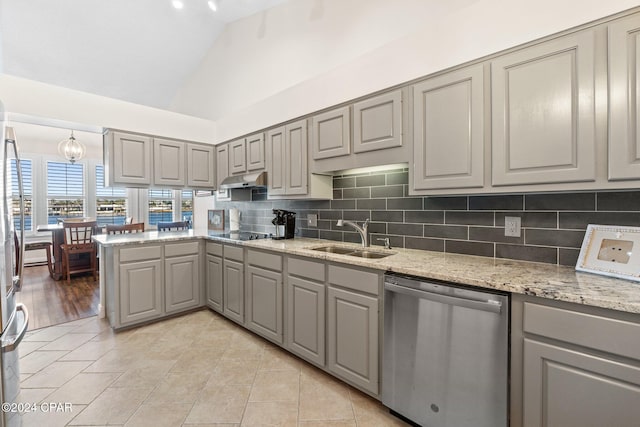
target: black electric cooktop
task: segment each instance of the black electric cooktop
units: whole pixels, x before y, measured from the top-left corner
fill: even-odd
[[[244,231],[240,231],[238,232],[234,232],[219,234],[210,233],[210,235],[228,239],[242,241],[264,239],[272,237],[269,234]]]

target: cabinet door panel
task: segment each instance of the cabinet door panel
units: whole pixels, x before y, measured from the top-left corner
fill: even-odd
[[[401,146],[403,144],[402,133],[402,90],[392,92],[359,102],[354,104],[354,152],[358,153]]]
[[[199,258],[199,254],[167,258],[165,258],[165,308],[167,313],[175,312],[197,307],[200,301]]]
[[[217,200],[224,200],[229,198],[229,190],[224,190],[219,188],[219,187],[223,180],[229,176],[229,144],[225,144],[216,146],[216,184],[218,188],[216,195]]]
[[[484,182],[484,97],[483,64],[449,73],[417,84],[413,87],[414,117],[414,189],[429,189],[482,187]]]
[[[247,269],[247,327],[252,330],[278,343],[282,344],[283,340],[283,330],[282,307],[283,296],[282,293],[282,274],[278,272],[262,269],[250,265]]]
[[[285,185],[285,177],[286,173],[285,166],[285,126],[270,130],[267,135],[266,154],[268,177],[268,195],[284,195],[286,190]]]
[[[152,162],[152,140],[150,137],[114,132],[113,137],[113,161],[110,166],[114,169],[114,182],[119,183],[139,185],[147,185],[151,184],[152,170],[151,166]]]
[[[195,188],[200,187],[209,189],[213,189],[215,185],[215,177],[214,146],[210,146],[198,144],[187,144],[187,185],[191,188]]]
[[[609,135],[609,165],[608,172],[610,180],[631,179],[640,179],[640,135],[638,127],[640,120],[640,98],[636,89],[640,83],[640,18],[637,14],[627,18],[616,21],[609,25],[609,92],[610,112]]]
[[[287,348],[301,357],[323,367],[325,363],[325,285],[313,282],[292,276],[288,276],[287,285]]]
[[[229,169],[231,174],[240,174],[246,172],[246,142],[244,138],[243,139],[231,142],[229,145],[229,156],[230,160]]]
[[[317,115],[312,118],[312,125],[311,138],[313,159],[320,159],[337,157],[351,154],[351,143],[350,110],[348,106]]]
[[[262,133],[250,136],[246,139],[247,171],[257,171],[265,169],[265,153],[264,134]]]
[[[285,194],[290,195],[307,194],[308,190],[308,181],[307,168],[308,164],[307,151],[307,123],[305,119],[301,121],[287,125],[285,137],[285,162],[284,167],[286,171],[285,180]]]
[[[121,263],[119,272],[120,278],[119,300],[120,298],[120,322],[122,325],[140,322],[158,317],[163,314],[162,303],[162,280],[161,259],[152,260],[122,264]]]
[[[223,292],[224,304],[223,312],[227,317],[240,323],[244,323],[244,280],[243,263],[228,260],[224,259],[223,265],[224,267],[223,278],[224,288]]]
[[[207,255],[207,274],[206,278],[207,282],[207,305],[215,311],[222,313],[223,309],[223,265],[222,258],[211,255]]]
[[[154,185],[185,186],[185,143],[178,141],[172,141],[154,138],[153,144],[154,162]]]
[[[599,357],[531,340],[524,339],[524,426],[628,426],[637,425],[640,418],[640,368]]]
[[[328,369],[337,375],[373,393],[378,394],[378,299],[336,288],[328,287]]]
[[[492,62],[492,114],[493,158],[492,181],[494,185],[531,184],[590,181],[595,180],[595,170],[594,35],[592,30],[564,37],[499,57]]]

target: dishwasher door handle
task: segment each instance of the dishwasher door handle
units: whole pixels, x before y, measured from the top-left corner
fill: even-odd
[[[490,312],[499,314],[501,312],[502,304],[500,301],[487,300],[477,300],[441,294],[422,290],[418,290],[385,282],[384,286],[386,290],[436,302],[451,305]]]

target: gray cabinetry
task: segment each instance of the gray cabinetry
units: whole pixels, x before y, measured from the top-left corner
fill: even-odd
[[[358,153],[388,148],[397,147],[403,145],[402,130],[402,90],[398,90],[384,94],[355,103],[353,108],[354,120],[354,152]]]
[[[254,135],[253,135],[246,138],[246,168],[248,172],[257,171],[265,169],[265,154],[264,133],[259,133]]]
[[[146,321],[161,317],[163,313],[162,298],[163,290],[162,286],[163,276],[161,246],[145,246],[141,247],[124,248],[119,250],[120,263],[119,268],[119,296],[118,300],[119,312],[119,320],[111,319],[112,326],[119,327]]]
[[[249,250],[247,255],[246,282],[246,294],[247,298],[246,309],[246,327],[279,344],[283,344],[283,291],[282,268],[282,256],[254,250]]]
[[[266,155],[268,178],[268,194],[272,196],[286,195],[285,178],[286,174],[285,165],[285,127],[281,126],[267,132]]]
[[[206,246],[206,290],[207,306],[220,313],[223,313],[223,270],[222,245],[216,243],[208,242]]]
[[[186,143],[187,151],[187,187],[192,188],[200,188],[213,189],[215,186],[215,179],[216,175],[215,168],[215,147],[210,145]]]
[[[379,335],[379,304],[377,296],[379,290],[381,277],[377,273],[330,265],[329,270],[329,286],[327,296],[328,301],[327,314],[327,367],[329,371],[346,380],[374,394],[378,394],[379,390]],[[374,291],[375,295],[368,295],[363,292]]]
[[[595,156],[595,112],[594,89],[595,61],[594,57],[595,39],[593,30],[586,30],[525,48],[499,57],[491,61],[492,115],[492,185],[544,184],[570,182],[594,181],[596,177]]]
[[[608,176],[610,180],[635,179],[640,179],[640,136],[639,129],[640,119],[638,115],[640,99],[636,89],[640,81],[640,16],[636,14],[614,22],[609,25],[609,105],[610,110],[609,137]]]
[[[228,200],[231,192],[227,189],[220,189],[219,187],[223,180],[229,176],[229,144],[216,145],[216,183],[218,187],[216,194],[216,199],[221,200]]]
[[[325,321],[326,301],[325,264],[298,258],[290,257],[288,261],[287,294],[287,329],[286,346],[290,351],[307,360],[319,366],[325,366]]]
[[[154,175],[153,184],[159,186],[168,186],[183,187],[185,184],[185,143],[180,141],[175,141],[157,138],[153,138],[153,171]]]
[[[165,258],[164,262],[165,268],[164,276],[165,290],[165,309],[166,313],[171,313],[185,310],[197,307],[200,303],[200,294],[201,284],[200,280],[199,243],[197,241],[193,242],[168,244],[165,247]]]
[[[339,157],[351,154],[351,143],[350,108],[347,106],[316,115],[312,118],[311,125],[311,136],[312,156],[314,160]]]
[[[229,171],[232,175],[237,174],[246,173],[246,142],[244,138],[237,140],[229,143]]]
[[[223,314],[229,318],[241,324],[244,324],[244,305],[245,301],[244,296],[245,289],[244,282],[244,273],[243,252],[242,248],[234,246],[224,245],[223,250],[224,255],[223,266]]]
[[[120,132],[108,132],[104,137],[105,184],[109,186],[119,185],[126,186],[149,186],[152,181],[152,156],[153,150],[151,137]]]
[[[285,195],[304,195],[308,193],[308,172],[307,168],[308,164],[307,151],[307,120],[302,120],[285,126],[285,143],[284,158],[285,180]]]
[[[423,81],[413,86],[414,162],[412,186],[414,190],[480,187],[484,185],[484,93],[483,64],[478,64]]]

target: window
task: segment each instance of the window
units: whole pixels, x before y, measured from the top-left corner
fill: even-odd
[[[148,189],[149,223],[151,225],[155,225],[159,222],[170,222],[174,221],[173,216],[173,210],[175,199],[173,190],[161,189]]]
[[[20,163],[22,171],[24,190],[25,220],[25,231],[32,231],[33,208],[32,169],[32,161],[22,159]],[[11,159],[11,183],[12,205],[12,209],[14,224],[14,228],[19,231],[20,228],[20,211],[19,188],[17,173],[17,163],[15,159]]]
[[[120,187],[104,187],[104,165],[96,165],[96,218],[99,226],[103,226],[107,224],[124,224],[126,213],[126,207],[127,195],[126,188]]]
[[[191,223],[193,218],[193,190],[182,190],[181,195],[181,221],[187,221]]]
[[[47,208],[48,224],[54,224],[59,219],[73,217],[81,217],[85,216],[84,180],[84,168],[82,164],[75,164],[49,161],[47,164]]]

